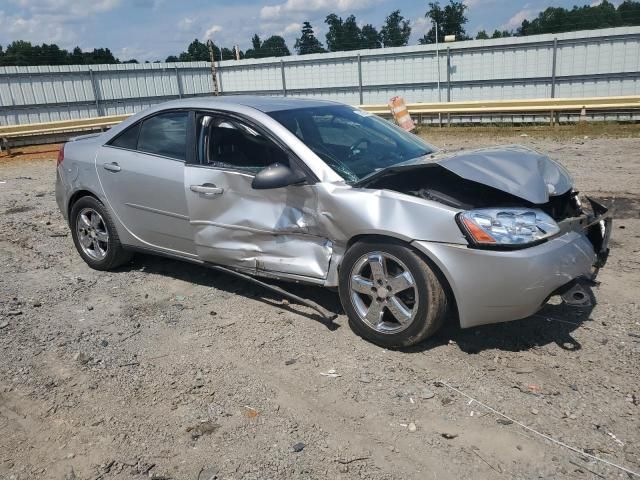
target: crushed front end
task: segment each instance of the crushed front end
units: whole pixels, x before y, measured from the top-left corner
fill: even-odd
[[[551,238],[532,246],[518,249],[489,249],[433,242],[416,241],[412,244],[436,263],[448,280],[455,297],[460,323],[463,328],[524,318],[536,313],[552,295],[570,292],[576,283],[584,281],[593,282],[599,270],[606,262],[609,251],[608,245],[612,226],[612,218],[605,208],[593,200],[589,200],[596,212],[584,212],[578,216],[558,221],[560,231]]]
[[[466,244],[420,240],[416,240],[411,244],[431,259],[446,277],[454,295],[461,326],[468,327],[525,318],[537,312],[552,295],[563,293],[582,280],[592,282],[607,260],[612,220],[607,208],[589,197],[583,206],[578,195],[571,187],[572,181],[564,169],[554,162],[525,150],[512,148],[504,153],[498,150],[475,152],[468,158],[460,153],[453,163],[448,159],[403,167],[379,176],[366,186],[393,190],[458,209],[456,220],[466,240]]]

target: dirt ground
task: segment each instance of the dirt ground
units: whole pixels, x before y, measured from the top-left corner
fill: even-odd
[[[634,476],[604,462],[609,462],[640,473],[640,142],[637,129],[593,129],[588,131],[427,129],[421,132],[435,144],[450,150],[502,143],[521,143],[549,153],[573,171],[579,190],[612,203],[616,211],[611,259],[601,273],[595,308],[570,309],[555,299],[536,316],[520,321],[465,330],[451,326],[419,348],[392,352],[364,342],[351,332],[334,293],[317,288],[289,287],[341,314],[331,328],[309,311],[235,278],[180,262],[140,255],[127,267],[108,273],[90,270],[75,252],[67,227],[57,209],[54,194],[55,146],[15,150],[15,157],[0,156],[0,479],[292,479],[483,479],[630,478]],[[334,369],[338,376],[321,375]]]

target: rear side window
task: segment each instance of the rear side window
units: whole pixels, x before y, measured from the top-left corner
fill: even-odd
[[[185,161],[186,159],[188,112],[169,112],[160,114],[143,121],[139,133],[137,145],[137,149],[141,151],[151,153]]]
[[[126,130],[114,139],[111,143],[111,145],[116,147],[135,150],[137,147],[138,136],[140,129],[140,122]]]

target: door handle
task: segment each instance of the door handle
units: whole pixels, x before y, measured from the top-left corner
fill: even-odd
[[[121,171],[121,168],[116,161],[111,163],[107,163],[103,164],[103,168],[109,171],[113,172],[117,172]]]
[[[206,196],[215,196],[220,195],[224,192],[223,188],[216,187],[215,185],[206,184],[204,185],[191,185],[190,190],[196,193],[204,194]]]

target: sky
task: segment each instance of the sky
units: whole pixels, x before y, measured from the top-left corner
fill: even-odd
[[[212,38],[217,45],[229,47],[237,44],[244,50],[250,47],[251,36],[257,32],[263,39],[275,33],[284,36],[291,51],[303,21],[311,21],[317,36],[324,43],[326,27],[323,21],[328,13],[334,12],[343,17],[354,14],[360,24],[371,23],[378,28],[390,12],[397,9],[410,21],[413,28],[410,44],[414,44],[430,28],[424,16],[429,0],[128,0],[0,0],[0,46],[19,39],[40,43],[55,43],[68,50],[78,45],[84,50],[107,46],[121,60],[135,58],[141,61],[164,60],[168,55],[181,53],[194,38],[202,40]],[[524,18],[532,18],[549,6],[565,6],[597,4],[600,0],[463,0],[468,6],[467,32],[475,36],[478,30],[513,29],[518,27]]]

